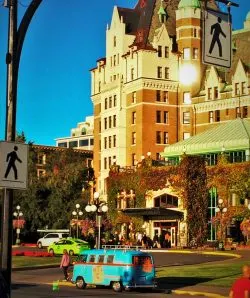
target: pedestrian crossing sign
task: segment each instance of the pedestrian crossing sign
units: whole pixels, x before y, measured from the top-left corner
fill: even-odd
[[[0,142],[0,187],[11,189],[27,189],[27,175],[28,153],[28,145],[20,143],[8,142]]]
[[[231,15],[224,13],[220,11],[210,10],[208,9],[204,11],[203,26],[203,38],[202,42],[203,46],[203,50],[202,57],[203,63],[227,68],[231,67],[232,54],[231,56],[232,46],[231,42],[232,38],[231,19]]]

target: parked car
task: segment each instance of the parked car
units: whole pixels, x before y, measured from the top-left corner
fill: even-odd
[[[69,255],[75,255],[80,253],[85,250],[89,250],[90,248],[90,247],[89,243],[80,239],[74,239],[68,238],[66,239],[62,239],[59,241],[52,244],[48,247],[48,252],[52,254],[63,254],[64,249],[66,249],[68,251]]]
[[[67,233],[62,233],[58,232],[56,233],[49,233],[47,234],[43,237],[39,239],[38,238],[37,244],[38,248],[40,248],[47,247],[55,242],[56,242],[63,238],[66,238],[70,235]]]

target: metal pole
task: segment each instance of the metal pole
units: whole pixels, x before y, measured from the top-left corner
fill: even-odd
[[[101,215],[98,215],[97,213],[97,218],[98,232],[98,238],[97,245],[97,249],[100,249],[101,235]]]
[[[8,52],[6,56],[7,72],[7,81],[6,104],[6,120],[5,137],[6,141],[15,141],[16,123],[16,89],[17,85],[16,60],[17,34],[17,0],[10,0],[9,5],[9,13],[8,36]],[[0,261],[2,277],[5,279],[6,285],[5,293],[7,297],[11,297],[11,278],[12,256],[12,234],[13,226],[12,221],[13,199],[13,190],[7,188],[5,194],[3,201],[2,219],[1,238],[1,259]]]
[[[77,214],[77,224],[76,222],[77,227],[76,234],[78,240],[78,212]]]

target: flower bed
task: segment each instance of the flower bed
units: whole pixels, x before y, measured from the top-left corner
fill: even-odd
[[[20,256],[37,257],[52,257],[53,255],[47,252],[31,251],[13,251],[12,254],[12,256]]]

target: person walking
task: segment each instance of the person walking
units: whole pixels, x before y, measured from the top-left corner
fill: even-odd
[[[242,268],[242,276],[235,281],[232,286],[230,291],[229,296],[231,298],[250,298],[250,266],[248,265],[244,265]]]
[[[61,268],[63,269],[64,276],[66,281],[70,280],[69,279],[68,266],[69,268],[70,262],[70,257],[66,249],[63,250],[63,255],[61,260],[60,267]]]

